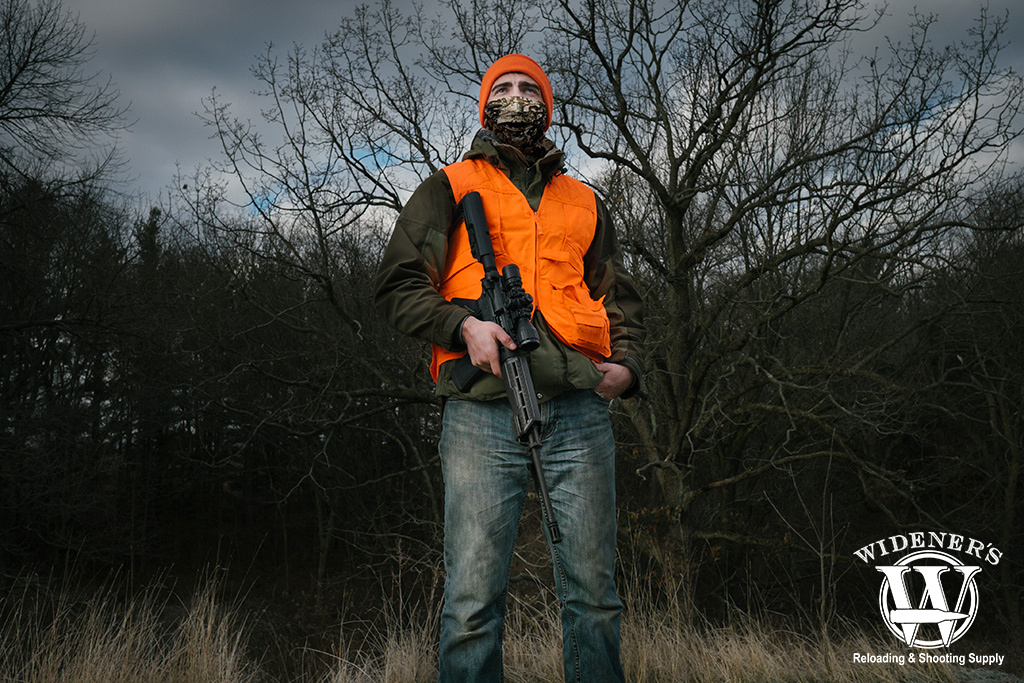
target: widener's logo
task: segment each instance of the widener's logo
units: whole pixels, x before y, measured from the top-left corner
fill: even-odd
[[[982,571],[981,566],[961,564],[949,554],[936,551],[920,551],[904,557],[894,565],[874,567],[885,576],[879,594],[879,605],[882,616],[890,631],[908,645],[928,649],[948,646],[965,634],[975,619],[979,603],[975,575]]]
[[[977,579],[985,564],[997,565],[1003,553],[993,546],[971,538],[945,532],[914,532],[877,541],[854,552],[865,563],[879,562],[874,567],[882,576],[878,600],[880,613],[889,630],[908,646],[926,649],[947,647],[963,636],[974,622],[980,603]],[[963,562],[952,553],[963,554],[966,558]],[[913,551],[897,560],[898,553]]]

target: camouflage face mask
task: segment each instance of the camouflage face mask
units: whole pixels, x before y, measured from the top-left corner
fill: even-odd
[[[523,150],[535,146],[543,137],[547,122],[547,109],[543,102],[516,96],[498,99],[486,104],[484,110],[484,118],[485,128],[492,132],[503,143]]]

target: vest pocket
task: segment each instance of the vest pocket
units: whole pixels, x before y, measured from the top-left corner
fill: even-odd
[[[575,287],[568,287],[561,292],[566,309],[571,313],[576,335],[576,341],[573,345],[579,350],[596,359],[605,359],[610,353],[610,327],[608,318],[603,306],[603,301],[595,301],[591,299],[588,291]]]
[[[602,360],[610,354],[610,326],[602,300],[595,301],[584,284],[582,259],[572,251],[553,251],[544,255],[541,264],[541,279],[548,281],[547,300],[542,299],[537,302],[552,330],[563,342],[596,360]]]

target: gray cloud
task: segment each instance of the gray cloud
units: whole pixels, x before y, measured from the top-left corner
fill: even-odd
[[[131,0],[64,0],[65,5],[96,37],[93,67],[112,77],[125,102],[131,101],[131,117],[137,121],[121,141],[135,179],[130,186],[142,190],[152,202],[172,180],[177,166],[187,173],[218,154],[217,146],[194,113],[202,108],[202,101],[215,88],[240,118],[257,118],[259,105],[250,93],[255,85],[249,68],[271,42],[282,56],[295,42],[312,48],[347,15],[351,15],[354,3],[323,0],[174,0]],[[931,34],[937,45],[962,39],[981,6],[951,0],[901,0],[890,2],[884,23],[857,47],[865,51],[885,47],[885,36],[896,39],[903,35],[914,5],[940,17]],[[1004,53],[1002,63],[1024,73],[1024,46],[1019,41]],[[1024,9],[1011,16],[1010,36],[1024,36]],[[993,0],[988,3],[990,16],[1001,16],[1015,0]]]
[[[95,35],[93,67],[112,79],[125,102],[131,102],[130,118],[136,122],[121,140],[132,178],[129,188],[141,190],[153,202],[172,181],[178,166],[186,174],[218,153],[216,144],[195,114],[214,89],[244,117],[258,115],[251,92],[255,85],[249,68],[271,42],[284,52],[294,44],[316,45],[322,40],[328,27],[337,25],[346,10],[345,4],[326,0],[257,1],[225,0],[135,0],[127,7],[123,0],[64,0],[65,8],[77,15],[89,32]]]

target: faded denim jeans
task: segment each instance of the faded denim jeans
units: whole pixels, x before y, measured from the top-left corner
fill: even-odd
[[[445,486],[445,524],[444,557],[447,576],[441,621],[439,683],[490,683],[503,680],[502,639],[510,564],[520,515],[528,488],[530,457],[526,447],[515,441],[507,399],[489,402],[449,401],[445,407],[440,449]],[[608,402],[590,390],[566,393],[541,405],[542,433],[541,461],[563,541],[551,547],[556,590],[561,604],[565,682],[570,683],[600,683],[624,680],[619,654],[621,605],[614,583],[615,507],[614,442],[608,412]]]

